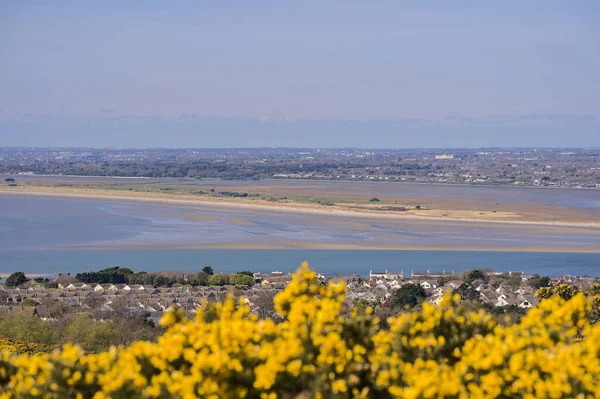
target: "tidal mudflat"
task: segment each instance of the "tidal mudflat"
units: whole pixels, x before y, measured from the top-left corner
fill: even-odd
[[[400,183],[297,181],[224,181],[220,180],[200,181],[189,179],[154,179],[93,177],[37,176],[18,176],[19,184],[14,187],[0,187],[0,193],[29,194],[150,201],[194,204],[198,206],[229,205],[233,207],[332,215],[364,216],[369,217],[378,216],[446,220],[492,221],[538,223],[557,223],[565,225],[591,225],[600,226],[600,190],[588,189],[562,189],[464,186]]]
[[[89,249],[169,249],[216,248],[259,249],[398,249],[565,252],[600,252],[600,227],[538,223],[515,223],[511,222],[396,218],[383,215],[328,214],[232,206],[225,204],[193,204],[127,200],[23,195],[0,195],[0,206],[3,211],[0,221],[0,239],[3,243],[3,250],[30,250],[56,248]]]

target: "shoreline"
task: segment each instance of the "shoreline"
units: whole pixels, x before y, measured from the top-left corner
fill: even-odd
[[[239,250],[247,251],[262,250],[280,250],[284,251],[303,250],[316,250],[339,251],[349,250],[364,251],[414,251],[465,252],[544,253],[577,253],[600,254],[600,248],[556,247],[525,246],[521,247],[500,246],[496,247],[490,246],[460,246],[462,247],[439,245],[435,246],[394,244],[345,244],[301,242],[283,242],[271,244],[249,243],[205,244],[173,244],[169,245],[141,244],[115,245],[111,244],[60,246],[47,249],[48,251],[57,250],[75,251],[114,250],[130,251],[141,250]]]
[[[196,206],[213,206],[217,207],[304,214],[338,216],[361,218],[392,218],[396,220],[427,221],[446,221],[466,223],[487,223],[511,225],[528,225],[600,228],[600,222],[579,222],[520,220],[489,219],[473,217],[457,217],[417,215],[413,213],[404,213],[400,214],[393,211],[380,210],[364,208],[360,209],[342,209],[315,204],[305,203],[269,203],[265,200],[258,203],[247,200],[239,200],[235,198],[226,198],[194,197],[185,195],[177,196],[170,196],[158,193],[147,193],[124,191],[119,192],[100,189],[90,189],[62,187],[20,186],[9,189],[0,186],[0,195],[17,196],[21,195],[32,196],[41,196],[87,199],[95,199],[152,203],[189,205]],[[467,212],[475,213],[479,211],[474,210]],[[123,195],[129,192],[133,195]],[[427,212],[426,209],[418,212]]]
[[[398,180],[366,180],[344,179],[312,179],[308,178],[304,179],[294,178],[263,178],[257,181],[276,182],[287,181],[312,183],[316,182],[331,183],[359,183],[382,184],[405,184],[428,185],[434,185],[456,187],[472,187],[493,188],[538,189],[561,190],[582,190],[591,191],[598,190],[598,188],[588,187],[541,186],[529,185],[499,184],[495,185],[491,184],[477,184],[459,183],[437,182],[406,181]],[[23,177],[64,178],[87,178],[91,179],[95,178],[108,179],[156,179],[178,181],[203,182],[220,181],[246,182],[251,181],[246,179],[234,179],[230,180],[218,178],[207,178],[197,179],[185,177],[158,177],[136,176],[118,176],[96,175],[68,175],[38,174],[13,174],[7,173],[0,176],[17,177]]]

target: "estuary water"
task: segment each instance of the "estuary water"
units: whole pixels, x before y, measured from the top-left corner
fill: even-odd
[[[567,249],[597,249],[600,245],[600,228],[505,224],[498,223],[410,220],[320,215],[179,204],[16,195],[0,195],[0,274],[20,270],[31,273],[80,272],[116,265],[149,271],[171,269],[198,270],[208,264],[221,271],[250,270],[266,272],[274,270],[291,272],[305,259],[322,272],[329,274],[368,273],[369,269],[410,270],[460,270],[481,267],[554,275],[566,273],[596,275],[600,274],[600,254],[586,253],[566,253]],[[368,249],[310,250],[291,250],[296,246],[314,248],[327,243],[357,245]],[[171,249],[178,246],[199,247],[230,246],[236,244],[255,249]],[[432,250],[368,250],[382,243],[394,248],[428,247]],[[527,248],[552,248],[553,253],[527,252]],[[433,250],[440,247],[466,249],[470,251],[445,251]],[[257,249],[265,243],[276,249]],[[500,248],[521,251],[517,252],[499,252]]]
[[[411,271],[453,271],[457,273],[475,268],[490,268],[496,271],[522,271],[526,273],[554,276],[566,274],[600,276],[600,254],[584,253],[545,253],[477,251],[406,251],[384,250],[249,250],[223,249],[175,250],[155,249],[151,250],[63,250],[7,251],[1,252],[0,273],[11,273],[18,270],[27,273],[38,273],[54,275],[69,272],[74,273],[100,269],[111,266],[129,267],[135,271],[149,271],[171,270],[200,271],[205,265],[210,265],[218,272],[231,272],[247,270],[269,273],[276,270],[289,273],[297,269],[302,261],[308,261],[311,267],[327,275],[346,275],[354,273],[368,277],[370,270],[379,270],[401,271],[410,276]]]
[[[523,250],[542,247],[562,248],[566,250],[598,248],[600,244],[600,228],[528,224],[515,224],[468,221],[405,219],[381,217],[313,214],[259,209],[227,207],[209,204],[197,205],[103,199],[99,200],[91,199],[18,195],[0,195],[0,240],[3,244],[1,251],[12,250],[31,250],[87,247],[97,247],[118,249],[192,247],[232,247],[259,248],[265,245],[275,249],[338,247],[382,248],[417,249],[502,249]]]

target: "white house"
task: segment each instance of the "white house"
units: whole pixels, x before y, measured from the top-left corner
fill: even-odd
[[[377,279],[382,278],[388,280],[394,280],[403,279],[404,277],[403,271],[397,272],[389,272],[386,268],[385,272],[373,272],[373,270],[370,270],[370,279]]]

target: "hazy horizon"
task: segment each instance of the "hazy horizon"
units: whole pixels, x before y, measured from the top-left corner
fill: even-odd
[[[499,3],[464,1],[423,4],[306,1],[291,4],[260,0],[251,3],[155,2],[39,2],[25,1],[0,3],[0,146],[56,147],[205,148],[281,147],[363,148],[600,147],[600,24],[600,3],[593,1],[542,1]]]
[[[7,149],[29,149],[46,150],[71,149],[116,150],[213,150],[260,150],[264,149],[275,150],[283,150],[287,149],[294,150],[351,150],[374,151],[403,151],[407,152],[414,151],[455,151],[488,150],[566,150],[571,149],[575,150],[600,149],[600,147],[590,146],[585,146],[579,147],[575,146],[567,147],[546,147],[542,146],[530,147],[509,146],[499,147],[384,147],[380,148],[372,147],[313,147],[309,146],[301,147],[278,146],[274,147],[254,147],[250,146],[246,147],[131,147],[87,146],[0,146],[0,148]]]

